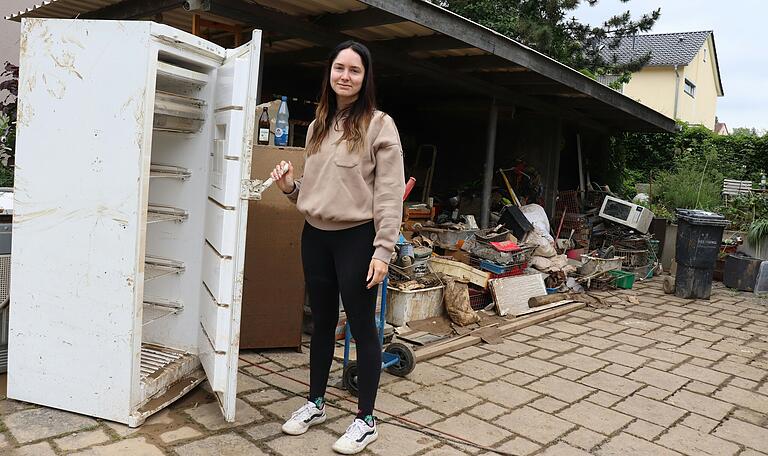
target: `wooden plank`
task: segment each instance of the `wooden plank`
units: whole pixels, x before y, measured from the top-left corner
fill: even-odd
[[[516,316],[526,315],[537,312],[565,305],[576,301],[569,299],[565,299],[540,306],[539,307],[531,308],[525,311],[518,313]]]
[[[193,14],[192,19],[192,34],[196,36],[201,36],[201,28],[200,24],[201,20],[201,16],[198,14]]]
[[[503,337],[513,332],[572,312],[586,307],[585,303],[576,302],[576,303],[567,304],[561,307],[540,312],[528,317],[518,318],[498,327]],[[426,346],[420,349],[415,350],[416,361],[420,362],[467,347],[479,344],[482,340],[478,337],[469,334],[447,342],[442,342],[434,346]]]
[[[519,329],[552,319],[572,312],[580,309],[586,307],[586,304],[581,302],[576,302],[562,307],[544,312],[538,313],[532,316],[514,320],[509,323],[499,327],[503,334],[506,335]]]
[[[431,260],[431,267],[434,272],[439,272],[466,280],[473,284],[486,288],[491,277],[491,273],[480,270],[461,262],[440,258],[433,257]]]

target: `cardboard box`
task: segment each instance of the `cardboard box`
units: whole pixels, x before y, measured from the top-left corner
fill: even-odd
[[[240,348],[256,348],[301,347],[301,329],[305,291],[300,248],[300,239],[305,219],[277,186],[273,185],[263,193],[261,201],[253,201],[249,203],[242,310]],[[270,146],[254,146],[252,161],[252,179],[265,179],[280,160],[289,160],[293,163],[296,176],[303,174],[304,148],[286,148]]]

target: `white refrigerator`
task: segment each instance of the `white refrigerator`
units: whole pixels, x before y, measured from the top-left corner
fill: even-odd
[[[236,49],[227,49],[171,27],[150,22],[37,19],[22,20],[13,232],[8,397],[136,426],[207,378],[227,421],[234,421],[246,224],[249,192],[259,182],[250,180],[251,158],[262,32],[255,30],[252,41]]]

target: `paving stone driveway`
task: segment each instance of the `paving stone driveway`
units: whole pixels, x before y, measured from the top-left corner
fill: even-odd
[[[640,304],[630,304],[620,292],[609,297],[611,308],[581,311],[514,333],[502,344],[471,347],[420,364],[407,380],[384,374],[378,403],[381,437],[363,454],[409,456],[490,455],[495,453],[455,443],[445,438],[399,426],[382,412],[394,413],[415,422],[509,454],[580,455],[768,455],[768,302],[717,287],[710,301],[687,301],[663,294],[659,280],[637,285],[629,294],[637,295]],[[0,454],[45,456],[66,454],[89,455],[179,455],[331,455],[331,443],[348,425],[355,404],[336,398],[326,423],[299,437],[282,436],[279,429],[282,419],[301,403],[306,387],[241,361],[237,423],[224,423],[208,390],[203,385],[138,429],[9,400],[0,401]],[[308,356],[292,351],[244,352],[243,358],[284,375],[306,380]],[[336,364],[331,382],[338,382],[341,372]]]

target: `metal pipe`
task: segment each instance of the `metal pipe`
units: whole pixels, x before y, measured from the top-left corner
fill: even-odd
[[[487,137],[486,162],[485,161],[480,225],[484,229],[489,227],[490,217],[490,205],[492,185],[494,170],[495,149],[498,117],[498,107],[494,98],[491,103],[488,120]]]
[[[675,94],[674,98],[673,119],[677,120],[679,93],[680,79],[680,75],[678,69],[678,65],[674,65],[674,71],[676,76],[675,83]]]

